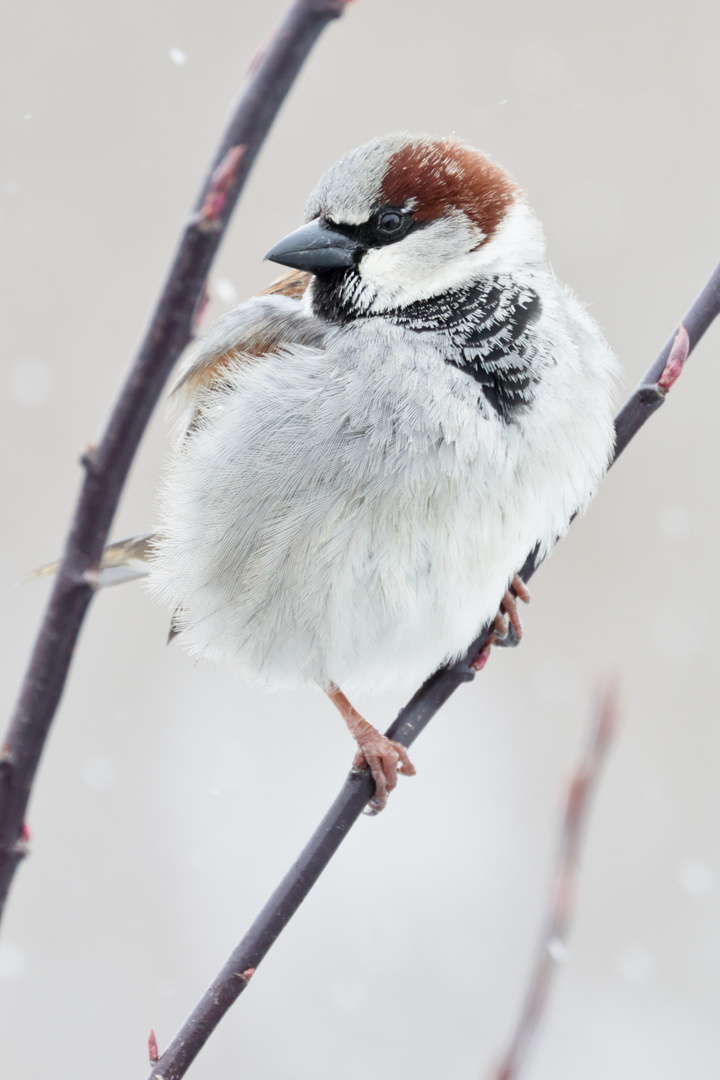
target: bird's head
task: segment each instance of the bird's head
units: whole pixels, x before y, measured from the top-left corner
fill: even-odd
[[[378,138],[346,154],[326,171],[309,197],[305,213],[305,224],[272,248],[267,259],[317,275],[310,292],[316,313],[342,321],[403,306],[462,285],[478,276],[512,270],[514,261],[543,257],[542,233],[514,179],[483,154],[454,139],[402,134]]]

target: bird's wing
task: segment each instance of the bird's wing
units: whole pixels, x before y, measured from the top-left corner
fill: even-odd
[[[192,430],[208,391],[224,386],[224,377],[231,367],[256,362],[266,356],[298,346],[317,348],[322,346],[323,332],[321,324],[305,313],[299,302],[310,280],[310,274],[292,271],[271,284],[261,295],[230,311],[189,347],[183,366],[183,371],[172,395],[185,413],[182,419],[184,433]],[[99,588],[142,578],[149,573],[151,552],[157,534],[148,532],[109,544],[104,550],[96,583]],[[25,575],[24,582],[54,576],[60,564],[56,560]]]
[[[302,299],[312,279],[312,275],[306,272],[297,270],[291,270],[272,282],[260,295],[284,295],[296,299]]]
[[[245,365],[253,365],[267,356],[290,351],[295,347],[322,348],[325,332],[324,325],[310,315],[300,301],[310,280],[310,275],[293,271],[272,284],[261,294],[227,312],[189,347],[184,358],[180,375],[172,394],[172,402],[177,412],[182,434],[193,430],[203,407],[208,401],[208,391],[224,388],[230,370],[234,373]]]

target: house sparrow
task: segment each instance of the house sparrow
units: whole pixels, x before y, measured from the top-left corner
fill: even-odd
[[[356,767],[370,767],[376,785],[372,808],[382,809],[401,772],[415,773],[405,748],[386,739],[354,710],[344,693],[418,684],[443,664],[461,656],[502,605],[520,630],[509,587],[532,549],[544,556],[593,496],[610,458],[614,438],[611,402],[616,363],[596,324],[556,278],[547,264],[542,230],[515,181],[486,156],[454,139],[399,134],[373,140],[331,165],[310,196],[303,226],[273,247],[266,257],[294,270],[278,287],[231,310],[191,346],[173,398],[181,413],[181,430],[161,494],[161,523],[155,536],[108,549],[108,571],[149,561],[151,590],[173,610],[173,630],[194,655],[227,660],[247,679],[274,688],[316,683],[334,700],[358,744]]]

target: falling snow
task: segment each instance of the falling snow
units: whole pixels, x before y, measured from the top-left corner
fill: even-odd
[[[663,508],[661,512],[659,521],[661,532],[669,539],[681,539],[687,535],[689,528],[689,518],[686,510],[679,506],[671,505]]]
[[[652,976],[656,966],[654,957],[650,950],[639,944],[630,944],[621,951],[616,960],[617,967],[624,981],[633,985],[640,985],[646,983]]]
[[[98,754],[90,757],[83,763],[81,773],[82,780],[86,787],[96,794],[106,794],[115,788],[118,782],[117,771],[113,763],[103,755]]]
[[[0,979],[8,981],[12,981],[19,978],[24,974],[26,967],[26,963],[24,955],[20,948],[16,944],[11,941],[4,941],[0,946]]]
[[[686,859],[677,869],[677,880],[682,890],[691,895],[699,897],[710,893],[714,890],[716,882],[715,872],[709,864],[697,858]]]
[[[213,282],[213,290],[217,298],[221,303],[229,305],[236,304],[238,300],[238,293],[233,283],[228,278],[220,277]]]
[[[52,372],[48,364],[36,359],[23,359],[14,363],[10,368],[8,376],[10,393],[13,399],[20,404],[32,407],[40,406],[46,403],[52,395],[54,383]]]

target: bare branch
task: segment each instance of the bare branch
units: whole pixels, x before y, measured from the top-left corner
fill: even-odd
[[[237,109],[224,134],[214,162],[182,237],[159,301],[144,340],[99,445],[87,449],[82,459],[85,476],[63,557],[14,716],[0,758],[0,914],[15,871],[28,848],[22,837],[24,816],[37,766],[62,693],[79,632],[97,584],[97,569],[130,464],[170,370],[192,335],[193,315],[202,296],[205,279],[239,195],[267,133],[300,68],[325,25],[343,12],[347,0],[296,0],[255,66]]]
[[[248,968],[254,971],[305,898],[372,796],[374,787],[369,770],[350,773],[340,793],[296,862],[275,891],[225,965],[179,1031],[151,1073],[149,1080],[179,1080],[229,1008],[248,985]],[[719,264],[701,293],[666,346],[616,417],[617,446],[613,461],[666,398],[667,388],[677,377],[685,359],[720,312],[720,268]],[[409,747],[437,712],[461,684],[473,680],[477,672],[476,660],[487,646],[491,631],[489,626],[470,647],[465,657],[452,666],[440,670],[430,677],[401,711],[386,733],[388,737]],[[531,552],[519,576],[528,581],[540,564]]]
[[[549,902],[547,923],[541,935],[536,961],[531,974],[524,1003],[508,1049],[501,1063],[492,1073],[492,1080],[516,1080],[546,1006],[552,981],[558,965],[565,957],[565,947],[574,913],[578,871],[590,805],[608,749],[617,725],[617,704],[615,687],[609,686],[600,702],[591,730],[589,745],[570,783],[561,828],[556,875]]]

